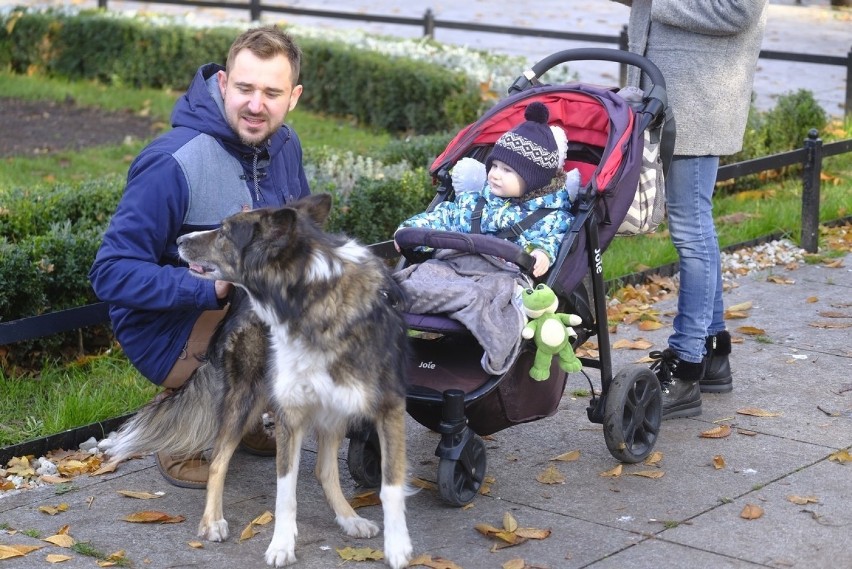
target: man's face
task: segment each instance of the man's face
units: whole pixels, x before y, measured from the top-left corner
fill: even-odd
[[[282,126],[289,111],[295,107],[302,91],[302,85],[293,85],[292,70],[288,60],[283,54],[267,60],[260,59],[247,49],[243,49],[235,58],[230,73],[220,71],[218,75],[219,86],[224,102],[226,121],[245,144],[258,146],[265,142]]]

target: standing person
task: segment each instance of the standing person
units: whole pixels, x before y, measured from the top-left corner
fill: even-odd
[[[150,381],[169,389],[181,387],[201,364],[214,330],[225,316],[232,284],[196,278],[178,257],[176,239],[189,232],[214,228],[226,217],[237,212],[265,206],[281,206],[310,193],[302,162],[302,149],[296,133],[284,124],[287,115],[296,105],[303,89],[298,82],[302,52],[289,35],[272,26],[250,29],[236,38],[229,50],[225,67],[211,62],[199,68],[187,92],[177,102],[172,113],[172,129],[150,143],[131,164],[124,193],[105,235],[89,275],[96,296],[110,304],[110,317],[115,335],[133,365]],[[204,488],[209,467],[203,456],[173,457],[161,452],[156,456],[161,472],[170,483],[185,487]],[[265,434],[258,419],[258,427],[243,438],[243,447],[258,454],[270,455],[275,453],[275,439]]]
[[[616,0],[631,6],[628,34],[630,51],[645,56],[660,69],[666,81],[668,98],[677,128],[673,160],[665,182],[670,234],[680,260],[680,283],[677,311],[667,349],[650,355],[658,361],[652,366],[663,386],[663,419],[697,416],[701,413],[701,391],[721,393],[732,391],[732,376],[729,364],[731,341],[724,324],[720,254],[712,212],[712,198],[720,156],[738,152],[741,148],[750,106],[754,75],[765,25],[767,0]],[[631,69],[627,81],[632,85],[639,85],[639,70]]]

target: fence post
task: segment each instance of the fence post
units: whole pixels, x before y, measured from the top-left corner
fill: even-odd
[[[261,17],[261,5],[260,0],[250,0],[249,4],[250,16],[250,21],[255,22],[259,21]]]
[[[427,9],[424,15],[424,31],[423,36],[434,40],[435,23],[434,14],[430,8]]]
[[[806,155],[803,173],[803,186],[801,224],[801,247],[810,253],[818,253],[819,212],[821,166],[822,158],[822,141],[818,136],[817,129],[811,129],[808,134],[808,138],[804,142],[804,147],[806,151]]]
[[[628,26],[624,24],[619,35],[618,48],[623,51],[629,51],[628,36]],[[624,86],[627,84],[627,65],[623,63],[619,63],[619,85]]]
[[[852,116],[852,50],[851,48],[847,55],[846,72],[846,83],[845,106],[845,116],[848,117]]]

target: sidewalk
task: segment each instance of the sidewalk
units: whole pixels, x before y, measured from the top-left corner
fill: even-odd
[[[471,2],[449,2],[441,0],[409,0],[403,4],[390,0],[350,1],[332,0],[264,0],[265,5],[288,5],[296,8],[414,18],[422,18],[428,8],[438,20],[575,32],[616,36],[628,22],[629,8],[611,0],[513,0],[511,10],[497,9],[493,3],[482,0]],[[852,26],[852,10],[831,10],[829,0],[803,0],[800,6],[793,0],[770,0],[766,30],[762,46],[764,50],[845,57],[852,48],[849,31]],[[756,106],[763,111],[773,108],[779,95],[805,89],[812,91],[816,99],[830,116],[844,116],[846,73],[845,67],[762,59],[759,63],[755,79]],[[618,47],[614,44],[593,44],[523,36],[453,30],[439,27],[434,34],[439,42],[525,57],[534,62],[561,50],[582,47]],[[372,23],[353,20],[321,18],[267,12],[262,15],[264,23],[286,23],[335,29],[356,29],[399,37],[416,38],[422,35],[422,27]],[[166,13],[208,23],[231,21],[243,24],[248,20],[248,11],[217,8],[198,8],[122,0],[108,0],[109,10]],[[618,84],[618,65],[613,63],[585,61],[570,63],[569,68],[577,72],[581,82],[609,85]],[[0,0],[0,5],[58,6],[68,4],[62,0]],[[96,0],[80,0],[73,3],[80,9],[97,7]]]
[[[587,397],[573,397],[572,392],[589,387],[581,374],[572,375],[558,412],[550,418],[508,429],[487,438],[490,493],[478,496],[469,509],[447,508],[434,490],[424,489],[408,500],[408,521],[416,555],[444,558],[465,569],[496,569],[512,559],[523,559],[529,568],[662,568],[845,567],[852,558],[851,525],[852,465],[828,458],[852,444],[852,354],[849,327],[852,317],[852,254],[846,254],[842,268],[805,265],[791,271],[779,267],[737,279],[726,295],[726,307],[751,301],[746,318],[727,321],[736,341],[731,358],[736,384],[732,394],[704,395],[702,416],[664,422],[655,450],[663,454],[658,466],[624,465],[620,477],[600,476],[618,465],[607,450],[601,429],[586,419]],[[232,463],[225,490],[225,512],[233,535],[227,542],[191,547],[204,502],[204,491],[175,488],[164,481],[150,457],[121,464],[116,473],[75,478],[72,491],[60,495],[50,486],[0,497],[0,545],[26,544],[44,547],[23,557],[0,560],[0,569],[42,567],[49,553],[71,555],[62,568],[95,568],[95,560],[24,534],[50,537],[67,523],[69,536],[107,554],[123,550],[134,567],[261,568],[273,525],[257,526],[258,534],[240,543],[241,530],[266,510],[274,511],[275,482],[274,461],[238,453]],[[338,530],[313,474],[315,454],[308,444],[300,468],[297,555],[299,568],[380,567],[378,563],[343,562],[334,550],[349,546],[382,549],[382,538],[352,539]],[[476,524],[500,526],[507,511],[524,527],[553,530],[550,537],[491,552],[496,542],[475,531]],[[435,481],[437,436],[411,421],[409,431],[409,460],[412,477]],[[676,302],[673,298],[656,304],[667,327],[650,333],[621,323],[611,341],[648,339],[656,350],[664,348]],[[146,509],[186,517],[182,523],[132,525],[121,518]],[[645,355],[647,351],[614,350],[616,372]],[[544,484],[535,478],[552,465],[565,477],[564,484]],[[122,490],[165,493],[157,500],[135,500],[116,493]],[[349,498],[358,493],[346,471],[345,453],[340,456],[344,491]],[[727,438],[700,438],[701,433],[723,424],[733,427]],[[740,516],[748,504],[762,507],[763,515],[750,521]],[[37,508],[65,502],[69,509],[52,517]],[[581,456],[574,462],[554,462],[549,459],[577,449]],[[372,505],[359,511],[366,517],[381,522],[381,508]],[[748,407],[778,414],[762,417],[737,413]],[[765,330],[759,338],[737,331],[744,325]],[[664,472],[660,479],[633,475],[642,471]],[[713,468],[714,457],[722,457],[724,468]],[[806,499],[803,505],[790,501],[795,495]],[[766,280],[774,275],[787,285]]]

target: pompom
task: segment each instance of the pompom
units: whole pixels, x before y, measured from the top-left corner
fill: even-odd
[[[526,120],[537,122],[542,124],[546,124],[549,118],[549,112],[547,108],[543,103],[537,102],[532,102],[527,107],[524,115]]]

